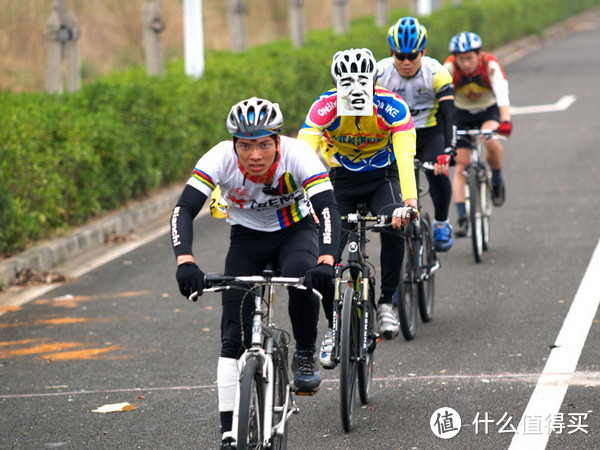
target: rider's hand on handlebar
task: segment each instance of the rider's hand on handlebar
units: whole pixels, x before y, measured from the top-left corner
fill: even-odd
[[[452,158],[450,154],[443,154],[437,156],[437,160],[434,166],[434,175],[448,175],[448,171]]]
[[[503,121],[498,127],[496,130],[497,133],[503,135],[507,137],[509,137],[512,131],[512,123],[509,121]]]
[[[205,274],[194,262],[186,262],[181,264],[177,268],[176,277],[181,294],[186,297],[189,297],[192,293],[197,292],[198,297],[201,295],[204,288],[204,280]]]
[[[334,269],[332,265],[325,263],[321,263],[306,271],[304,278],[304,284],[308,290],[314,289],[318,290],[325,298],[327,294],[333,287]]]
[[[417,199],[408,199],[404,201],[405,206],[395,209],[392,214],[392,228],[400,228],[407,225],[414,217],[415,219],[415,213],[418,217],[417,203]]]

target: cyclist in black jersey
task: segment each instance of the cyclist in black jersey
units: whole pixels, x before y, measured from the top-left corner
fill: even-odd
[[[334,257],[337,253],[340,239],[340,217],[327,171],[316,155],[305,142],[279,135],[283,117],[278,105],[267,100],[252,97],[233,106],[225,124],[234,139],[219,143],[200,158],[175,207],[171,219],[171,235],[178,266],[176,276],[181,294],[187,297],[195,291],[201,296],[204,285],[204,273],[200,269],[192,252],[193,229],[192,222],[213,190],[219,185],[222,196],[229,204],[227,221],[231,224],[230,245],[225,262],[224,275],[260,275],[269,264],[279,269],[282,276],[305,277],[305,286],[319,290],[326,297],[333,298]],[[230,448],[233,441],[231,433],[237,376],[237,360],[249,344],[251,319],[254,303],[246,301],[243,306],[245,343],[241,341],[240,308],[244,293],[239,290],[227,290],[222,293],[221,350],[217,368],[217,376],[222,438],[222,448]],[[315,356],[319,307],[319,301],[308,291],[289,289],[289,313],[296,345],[292,366],[295,387],[303,392],[317,391],[321,380]],[[308,204],[309,198],[320,224],[318,231]],[[199,261],[212,256],[200,253]]]

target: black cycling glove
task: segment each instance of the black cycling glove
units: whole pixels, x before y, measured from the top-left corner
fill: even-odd
[[[177,269],[176,276],[180,291],[183,296],[188,297],[193,293],[197,292],[199,297],[201,295],[204,287],[204,279],[205,275],[194,262],[186,262],[179,265]]]
[[[304,284],[309,290],[313,288],[319,291],[324,297],[333,287],[334,269],[332,265],[325,263],[321,263],[307,271],[305,275]]]

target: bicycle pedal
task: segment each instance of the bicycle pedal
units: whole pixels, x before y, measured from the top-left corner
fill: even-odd
[[[299,396],[311,396],[317,393],[319,389],[319,388],[314,389],[316,390],[308,391],[304,390],[300,390],[296,388],[295,390],[294,388],[294,393]]]

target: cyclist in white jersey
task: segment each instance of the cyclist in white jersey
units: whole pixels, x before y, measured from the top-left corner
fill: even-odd
[[[171,216],[171,235],[178,266],[176,276],[180,291],[186,297],[195,292],[201,294],[204,286],[204,274],[195,263],[196,258],[192,252],[193,230],[192,221],[216,187],[220,187],[222,196],[229,205],[227,221],[231,224],[230,245],[226,258],[224,274],[236,276],[260,274],[269,264],[280,270],[282,276],[297,277],[305,276],[305,285],[318,289],[325,297],[333,298],[334,258],[338,251],[341,222],[328,173],[318,157],[306,143],[279,134],[283,119],[279,106],[267,100],[252,97],[233,106],[226,123],[233,140],[220,142],[199,159]],[[221,350],[217,368],[217,377],[222,438],[222,448],[231,448],[233,441],[231,433],[237,376],[237,360],[249,345],[253,301],[246,301],[243,306],[245,343],[241,341],[240,308],[244,293],[238,290],[227,290],[222,293]],[[296,346],[292,363],[295,387],[301,392],[316,392],[322,379],[316,364],[316,344],[319,302],[310,292],[289,289],[289,313]],[[309,208],[309,198],[320,224],[318,231]],[[212,257],[200,251],[199,261]]]
[[[426,174],[430,187],[429,191],[434,205],[434,244],[437,251],[447,252],[453,244],[452,229],[448,222],[449,208],[452,197],[451,183],[448,174],[448,168],[454,149],[453,127],[455,123],[454,92],[451,74],[438,61],[426,55],[427,33],[426,29],[416,18],[407,16],[399,19],[388,31],[388,44],[391,56],[378,62],[378,68],[382,74],[377,81],[379,85],[400,95],[409,106],[417,134],[416,155],[421,161],[434,163],[434,173],[428,172]]]

